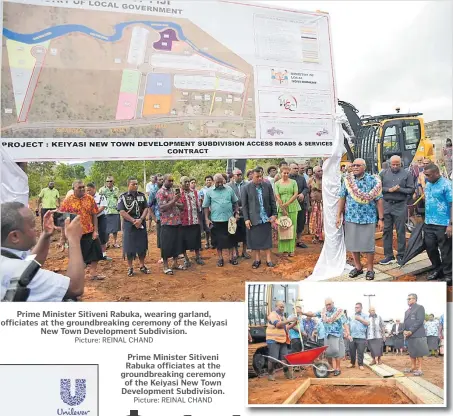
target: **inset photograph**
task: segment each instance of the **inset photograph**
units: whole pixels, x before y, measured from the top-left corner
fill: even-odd
[[[269,284],[247,284],[248,336],[248,406],[339,405],[425,406],[445,407],[446,370],[446,316],[445,283],[422,283],[412,282],[390,283],[314,283],[305,282],[298,284],[275,283]]]

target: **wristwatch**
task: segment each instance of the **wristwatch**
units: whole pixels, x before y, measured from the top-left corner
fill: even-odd
[[[384,221],[384,218],[379,218],[379,221]]]

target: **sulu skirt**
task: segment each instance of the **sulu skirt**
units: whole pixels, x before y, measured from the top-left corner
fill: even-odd
[[[123,258],[127,258],[128,260],[132,260],[137,257],[143,257],[146,255],[148,248],[148,238],[146,228],[146,221],[143,221],[142,228],[138,229],[130,222],[125,220],[123,223]]]
[[[235,247],[236,243],[235,235],[229,234],[228,229],[228,221],[224,222],[213,222],[213,226],[211,230],[211,238],[212,244],[215,248],[220,250],[223,249],[230,249]]]

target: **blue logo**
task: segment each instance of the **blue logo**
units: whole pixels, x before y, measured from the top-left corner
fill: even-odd
[[[75,393],[74,397],[71,393],[71,379],[60,379],[60,394],[61,400],[65,403],[70,406],[77,406],[81,404],[85,400],[86,396],[86,379],[75,379]]]

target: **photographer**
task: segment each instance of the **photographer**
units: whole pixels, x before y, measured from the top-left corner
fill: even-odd
[[[42,265],[46,260],[49,250],[52,235],[54,231],[53,211],[46,212],[43,219],[43,231],[38,241],[36,241],[35,217],[33,212],[20,202],[8,202],[1,205],[1,247],[2,251],[0,273],[1,278],[0,299],[3,300],[8,289],[12,278],[17,277],[18,270],[22,267],[29,255],[35,255],[35,261]],[[65,225],[66,235],[70,243],[69,254],[69,262],[66,276],[42,269],[38,270],[27,287],[30,291],[27,301],[31,302],[42,301],[46,302],[53,301],[58,302],[66,298],[74,298],[83,294],[84,288],[84,264],[80,247],[80,241],[82,234],[82,229],[79,216],[71,222],[67,219]]]

